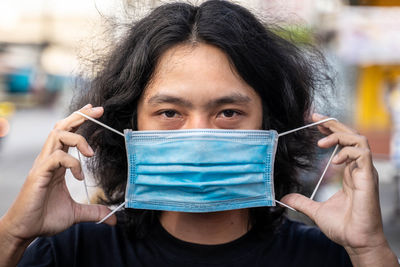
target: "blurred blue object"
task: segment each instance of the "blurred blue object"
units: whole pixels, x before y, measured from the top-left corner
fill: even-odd
[[[21,69],[18,69],[14,72],[5,75],[5,81],[6,89],[7,87],[9,93],[27,93],[30,91],[31,85],[31,79],[33,72],[34,71],[30,68],[25,68]]]

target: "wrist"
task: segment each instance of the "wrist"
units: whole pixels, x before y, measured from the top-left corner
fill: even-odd
[[[400,266],[398,260],[397,256],[394,254],[386,240],[385,242],[378,246],[374,247],[357,248],[345,247],[346,250],[349,255],[354,266],[359,266],[357,267],[366,266],[377,266],[377,267],[381,266],[383,267]]]
[[[23,239],[12,235],[7,227],[7,223],[5,222],[4,218],[0,218],[0,267],[7,266],[15,266],[18,262],[22,256],[26,248],[34,239]]]

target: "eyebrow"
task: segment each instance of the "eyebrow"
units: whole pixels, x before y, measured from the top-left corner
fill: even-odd
[[[221,105],[228,104],[243,104],[251,102],[251,98],[245,95],[238,93],[233,94],[225,96],[212,100],[205,104],[205,108],[214,108]],[[193,104],[189,101],[183,98],[170,95],[166,94],[157,94],[153,96],[148,100],[148,104],[154,105],[166,103],[179,105],[184,106],[188,108],[192,108]]]
[[[181,105],[182,106],[189,107],[189,108],[193,106],[193,104],[189,101],[182,98],[165,94],[157,94],[153,96],[148,100],[148,102],[149,104],[154,105],[166,103],[173,104]]]
[[[251,102],[251,98],[245,95],[243,95],[239,93],[236,93],[234,94],[218,98],[207,103],[206,106],[208,108],[212,108],[226,104],[245,104]]]

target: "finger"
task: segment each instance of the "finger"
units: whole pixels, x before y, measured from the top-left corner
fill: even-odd
[[[317,113],[313,113],[312,116],[312,121],[317,122],[328,118],[328,117]],[[328,135],[332,133],[329,129],[321,125],[318,125],[317,127],[320,132],[325,135]]]
[[[40,158],[45,158],[56,150],[59,149],[67,152],[69,147],[77,147],[80,152],[86,156],[90,157],[94,155],[93,149],[89,145],[84,137],[78,134],[73,133],[61,130],[53,129],[50,134],[40,154]]]
[[[84,178],[82,171],[80,162],[75,158],[72,156],[61,150],[57,150],[49,156],[44,162],[43,166],[41,167],[48,171],[53,172],[62,167],[70,170],[74,177],[78,179],[79,180],[83,180]]]
[[[90,157],[94,155],[93,149],[89,145],[84,137],[78,134],[73,133],[65,131],[57,131],[58,133],[58,138],[55,149],[62,149],[65,147],[77,147],[78,150],[84,155],[88,157]]]
[[[330,120],[320,125],[319,129],[323,128],[327,129],[320,132],[326,133],[327,131],[334,132],[342,132],[353,133],[357,133],[357,132],[349,127],[338,121],[334,120]],[[317,113],[314,113],[312,117],[313,121],[317,122],[328,118],[327,116],[321,115]]]
[[[75,211],[75,222],[97,222],[99,221],[106,216],[111,212],[111,210],[105,206],[101,205],[93,205],[81,204],[77,204]],[[115,214],[111,216],[106,220],[103,222],[105,223],[112,226],[116,224],[117,220]]]
[[[317,127],[320,132],[325,135],[329,135],[332,134],[332,130],[331,132],[328,128],[326,128],[320,125],[317,126]]]
[[[74,113],[72,114],[66,118],[58,122],[57,123],[54,128],[59,130],[70,131],[74,130],[84,122],[88,119],[78,114]],[[98,118],[102,116],[104,111],[102,107],[93,107],[92,108],[90,104],[79,110],[79,111],[93,118]]]
[[[318,142],[318,146],[322,148],[328,148],[333,146],[337,144],[339,144],[343,146],[353,146],[363,148],[368,148],[369,150],[369,146],[367,138],[358,134],[341,132],[338,132],[331,134],[328,136],[319,140]]]
[[[316,212],[320,206],[321,204],[306,197],[302,195],[296,193],[292,193],[285,196],[280,200],[282,202],[307,215],[310,219],[315,220],[315,216]]]
[[[346,162],[353,161],[357,161],[357,166],[360,168],[368,168],[369,171],[373,171],[372,167],[372,163],[371,152],[369,149],[361,148],[349,147],[345,147],[333,158],[332,163],[337,164],[348,163]]]

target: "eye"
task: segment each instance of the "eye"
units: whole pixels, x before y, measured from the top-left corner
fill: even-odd
[[[176,116],[177,114],[177,112],[173,110],[166,110],[159,113],[162,115],[163,115],[168,118],[172,118]]]
[[[231,118],[237,115],[240,115],[240,113],[234,110],[228,109],[227,110],[223,110],[220,114],[222,114],[220,115],[227,118]]]

